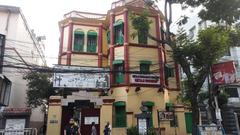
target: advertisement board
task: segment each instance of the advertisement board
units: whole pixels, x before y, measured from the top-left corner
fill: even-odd
[[[53,87],[64,88],[77,88],[96,89],[109,89],[110,87],[110,78],[109,69],[107,68],[100,68],[86,67],[66,66],[58,65],[54,67],[55,71],[53,79]]]
[[[217,85],[224,84],[228,84],[235,83],[236,81],[236,69],[233,61],[229,61],[229,62],[220,63],[216,64],[213,65],[211,69],[212,69],[212,80],[214,84],[219,84]]]
[[[160,77],[159,75],[149,74],[131,74],[130,77],[131,83],[134,84],[150,84],[159,85],[160,83]]]
[[[159,121],[169,121],[174,119],[174,115],[173,112],[165,111],[158,111],[158,115]]]

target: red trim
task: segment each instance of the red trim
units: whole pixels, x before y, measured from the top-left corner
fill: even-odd
[[[139,44],[133,43],[129,43],[129,46],[139,47],[146,48],[158,48],[158,46],[154,45],[149,45]]]
[[[160,85],[165,86],[164,68],[163,57],[162,44],[159,44],[158,42],[158,50],[159,62],[159,66],[160,80]],[[156,18],[155,16],[156,26],[156,30],[157,38],[160,39],[161,39],[160,27],[159,22],[160,20],[158,15]]]
[[[77,54],[82,55],[80,54],[85,55],[98,55],[98,53],[85,52],[81,52],[71,51],[70,50],[71,54]]]
[[[175,62],[174,61],[175,67],[176,81],[177,88],[180,89],[180,78],[179,69],[179,65]]]
[[[115,99],[103,99],[103,103],[111,103],[115,102]]]
[[[106,14],[93,13],[89,12],[85,12],[73,10],[74,11],[72,11],[68,13],[64,14],[64,16],[66,16],[74,12],[79,13],[88,14],[95,15],[106,16]]]
[[[67,65],[71,65],[71,58],[72,46],[73,32],[73,23],[70,23],[69,26],[69,31],[68,40],[68,44],[67,59]]]
[[[125,10],[124,15],[124,59],[125,67],[125,71],[129,71],[129,54],[128,39],[128,12],[129,11]],[[129,85],[129,73],[126,73],[125,76],[125,84]]]
[[[102,33],[103,27],[101,27],[103,26],[99,27],[99,32],[98,36],[99,34],[98,41],[98,67],[102,67],[102,54],[103,56],[102,51],[102,39],[103,31]]]
[[[89,26],[94,27],[101,27],[103,25],[91,24],[79,23],[73,22],[74,25]]]
[[[61,56],[63,48],[63,44],[64,34],[64,27],[61,27],[61,31],[60,42],[59,51],[58,64],[61,65]]]
[[[110,13],[111,14],[110,17],[110,29],[109,27],[110,31],[110,37],[111,35],[110,40],[110,69],[112,72],[113,69],[113,64],[112,63],[114,59],[114,47],[113,49],[114,41],[114,26],[113,25],[115,20],[114,16],[115,18],[115,15]],[[114,80],[113,73],[111,73],[110,76],[110,84],[113,84],[114,82]]]

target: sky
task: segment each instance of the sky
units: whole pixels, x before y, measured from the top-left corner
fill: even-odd
[[[63,19],[63,15],[73,10],[82,11],[86,12],[101,13],[106,14],[111,7],[111,3],[117,0],[0,0],[0,5],[4,5],[15,6],[20,7],[31,29],[34,29],[35,34],[38,36],[46,36],[46,40],[44,41],[45,47],[45,54],[47,61],[48,66],[52,66],[53,64],[57,64],[57,60],[59,44],[59,37],[60,33],[59,31],[58,22]],[[173,23],[183,14],[179,5],[173,5]],[[159,0],[161,1],[157,4],[162,12],[164,7],[164,0]]]

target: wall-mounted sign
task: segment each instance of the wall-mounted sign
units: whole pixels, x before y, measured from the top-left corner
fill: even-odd
[[[160,83],[160,77],[159,75],[149,74],[131,74],[130,77],[131,83],[136,84],[152,84],[159,85]]]
[[[158,114],[159,121],[173,120],[174,119],[174,115],[173,112],[163,111],[159,111]]]
[[[147,131],[147,119],[138,119],[138,129],[139,135],[146,135]]]
[[[26,121],[25,119],[7,119],[6,121],[5,130],[22,130],[22,131],[19,131],[15,134],[18,135],[24,135],[24,131],[23,130],[24,130]],[[12,135],[13,133],[11,132],[7,133],[9,132],[6,131],[5,135]]]
[[[91,125],[93,121],[95,124],[99,124],[99,117],[84,117],[84,124],[87,125]]]
[[[212,80],[214,84],[226,84],[235,83],[236,81],[236,72],[235,65],[233,61],[228,61],[230,62],[227,62],[215,64],[212,67]]]
[[[53,83],[53,87],[66,88],[78,88],[97,89],[109,89],[110,87],[110,78],[109,69],[107,68],[98,68],[86,67],[66,66],[61,66],[60,65],[53,67],[56,69],[56,73],[54,73]],[[58,72],[59,70],[59,74]]]

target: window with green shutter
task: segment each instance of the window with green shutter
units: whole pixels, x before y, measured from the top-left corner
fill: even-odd
[[[146,29],[141,29],[143,30],[139,30],[138,33],[138,43],[141,44],[145,44],[145,46],[148,42],[148,30]]]
[[[153,107],[155,104],[156,103],[149,101],[145,101],[147,102],[143,102],[143,105],[147,107],[148,108],[148,112],[151,113],[150,122],[150,127],[153,127]]]
[[[123,27],[124,29],[124,24],[122,20],[118,20],[114,25],[114,43],[117,44],[123,45],[124,41],[124,32]]]
[[[114,127],[125,127],[127,126],[126,117],[126,107],[125,102],[121,101],[117,101],[119,102],[116,102],[113,104],[115,109],[114,125]]]
[[[174,71],[176,70],[172,67],[165,65],[165,78],[174,77],[175,75]]]
[[[174,118],[174,119],[170,121],[170,127],[178,127],[178,118],[176,114]]]
[[[192,113],[190,112],[186,112],[185,115],[185,119],[186,129],[187,133],[192,133]]]
[[[107,31],[107,43],[110,44],[110,31]]]
[[[91,32],[88,32],[87,37],[87,52],[96,53],[97,41],[97,33],[93,31],[89,31]]]
[[[150,65],[153,63],[150,61],[143,60],[141,61],[140,62],[140,72],[143,73],[149,73],[150,71]]]
[[[118,84],[124,83],[124,61],[122,60],[115,60],[113,61],[114,69],[114,75],[115,83]]]
[[[75,31],[74,34],[74,46],[73,50],[75,51],[82,52],[84,47],[84,32],[80,31]]]

